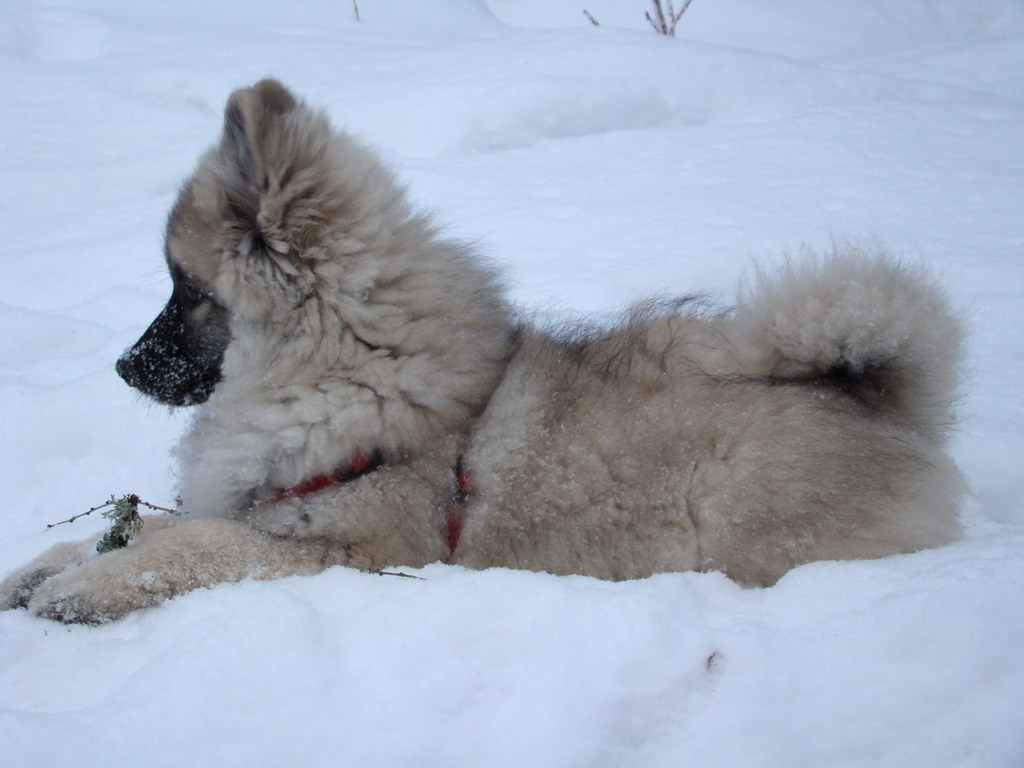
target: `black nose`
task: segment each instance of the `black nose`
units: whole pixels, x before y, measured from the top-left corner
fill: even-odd
[[[120,378],[126,382],[129,386],[135,387],[137,384],[137,379],[130,363],[130,356],[133,348],[130,348],[118,359],[115,365],[115,369]]]

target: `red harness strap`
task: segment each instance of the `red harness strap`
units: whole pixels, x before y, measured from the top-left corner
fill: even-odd
[[[462,456],[459,456],[454,467],[455,479],[455,488],[447,509],[445,535],[448,551],[443,561],[447,564],[451,562],[460,539],[464,524],[465,516],[465,508],[470,495],[474,492],[470,476],[464,469]]]

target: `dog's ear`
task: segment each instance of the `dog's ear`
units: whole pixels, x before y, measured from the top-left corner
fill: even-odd
[[[230,95],[225,109],[223,138],[221,148],[226,159],[247,176],[255,174],[254,182],[260,182],[259,171],[265,170],[269,138],[280,130],[280,123],[285,116],[299,106],[293,95],[278,81],[266,79],[251,87],[237,90]]]
[[[217,215],[228,220],[232,250],[249,261],[252,256],[275,268],[275,274],[297,276],[313,265],[340,255],[372,250],[392,236],[392,228],[410,217],[408,209],[392,176],[374,155],[340,131],[334,131],[325,113],[310,109],[276,81],[266,80],[232,94],[225,109],[224,135],[207,166],[214,178]]]
[[[225,191],[231,214],[239,221],[246,233],[242,246],[243,251],[249,253],[263,251],[274,257],[287,255],[298,244],[290,242],[288,217],[289,201],[297,194],[296,183],[309,163],[309,155],[318,145],[315,128],[320,121],[279,82],[269,79],[232,93],[225,108],[224,131],[219,149]]]

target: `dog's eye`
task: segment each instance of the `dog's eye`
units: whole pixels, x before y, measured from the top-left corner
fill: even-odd
[[[193,285],[188,283],[182,283],[182,296],[184,303],[190,306],[197,305],[208,298],[207,294],[197,288]]]

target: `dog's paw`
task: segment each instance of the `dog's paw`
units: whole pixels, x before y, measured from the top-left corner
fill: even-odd
[[[82,563],[87,557],[91,544],[65,542],[55,546],[26,565],[12,573],[0,583],[0,611],[27,606],[33,595],[44,582],[62,572],[70,566]]]
[[[41,617],[69,623],[100,624],[115,620],[135,610],[156,605],[176,593],[171,586],[155,572],[140,571],[134,559],[125,550],[106,554],[78,567],[69,569],[46,580],[35,589],[27,606],[30,612]]]
[[[33,593],[40,584],[63,569],[39,568],[30,565],[16,571],[9,575],[0,585],[0,610],[7,610],[22,607],[26,607]]]

